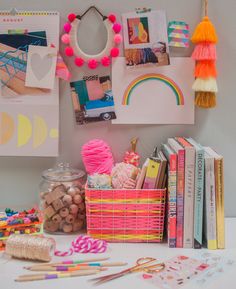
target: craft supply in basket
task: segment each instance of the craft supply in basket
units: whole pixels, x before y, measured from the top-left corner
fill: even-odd
[[[134,165],[121,162],[122,163],[117,163],[112,170],[111,174],[112,180],[112,184],[113,188],[117,189],[128,188],[135,188],[136,184],[136,182],[132,182],[131,176],[137,169]],[[134,183],[133,185],[132,187],[132,183]]]
[[[95,139],[90,141],[83,145],[81,153],[84,165],[86,169],[86,172],[91,175],[96,173],[103,174],[110,174],[113,167],[114,162],[113,157],[110,146],[105,142],[99,139]]]
[[[6,243],[6,254],[16,258],[43,261],[49,262],[50,261],[55,249],[55,242],[52,238],[48,238],[40,236],[20,235],[11,235],[8,239]]]
[[[85,199],[84,193],[85,173],[80,170],[70,168],[69,165],[60,164],[57,168],[44,171],[42,175],[44,180],[41,184],[41,194],[40,192],[41,206],[44,217],[44,230],[50,233],[68,233],[80,231],[84,226],[85,228],[86,218],[84,198]]]

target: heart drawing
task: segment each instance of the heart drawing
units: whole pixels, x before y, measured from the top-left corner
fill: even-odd
[[[43,56],[37,53],[33,53],[31,56],[31,62],[30,60],[31,65],[31,69],[38,81],[40,81],[49,73],[50,73],[52,66],[52,57],[48,56],[51,54],[47,54]]]

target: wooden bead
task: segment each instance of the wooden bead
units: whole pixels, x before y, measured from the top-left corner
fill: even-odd
[[[59,199],[55,200],[52,204],[54,209],[57,211],[64,207],[64,205],[61,199]]]
[[[50,218],[54,215],[56,214],[56,213],[52,206],[47,206],[49,207],[45,208],[43,212],[45,217],[49,219]]]
[[[59,212],[60,216],[63,218],[67,217],[69,214],[69,209],[67,208],[62,208]]]
[[[73,215],[69,214],[66,218],[67,219],[65,219],[67,223],[71,224],[75,221],[75,217]]]
[[[79,218],[77,219],[84,220],[86,219],[86,213],[84,212],[79,212],[77,216]]]
[[[62,221],[62,217],[58,214],[57,214],[52,217],[52,221],[55,223],[59,223],[58,224]]]
[[[44,199],[47,194],[49,193],[47,192],[40,192],[40,198],[43,199]]]
[[[72,214],[76,215],[77,214],[79,210],[77,205],[73,204],[71,206],[70,204],[69,210],[70,214]]]
[[[85,204],[83,202],[79,204],[78,207],[78,208],[80,212],[83,211],[81,212],[85,211]]]
[[[69,233],[72,232],[73,228],[72,224],[68,224],[66,222],[63,226],[63,230],[65,233]]]
[[[45,230],[49,232],[56,232],[59,228],[59,224],[54,222],[50,220],[46,220],[44,223],[44,230]]]
[[[79,204],[83,201],[81,195],[80,194],[76,194],[73,198],[73,202],[76,204]]]
[[[72,186],[74,187],[70,187],[67,191],[68,194],[73,197],[77,194],[81,192],[80,191],[79,188]]]
[[[78,231],[82,229],[84,224],[83,220],[79,219],[80,220],[76,220],[73,225],[73,232],[74,232]]]
[[[65,206],[70,206],[72,203],[72,197],[70,195],[66,194],[66,196],[65,194],[62,200]]]

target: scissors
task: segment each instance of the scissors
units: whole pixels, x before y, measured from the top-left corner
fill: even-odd
[[[91,279],[90,281],[95,281],[94,285],[99,285],[106,282],[110,281],[123,276],[130,273],[136,272],[143,271],[147,273],[157,273],[161,271],[165,268],[165,264],[163,263],[150,264],[153,263],[155,261],[157,261],[157,259],[149,257],[142,257],[144,258],[139,258],[136,262],[135,266],[129,268],[121,271],[117,273],[113,274],[106,275],[101,277]]]

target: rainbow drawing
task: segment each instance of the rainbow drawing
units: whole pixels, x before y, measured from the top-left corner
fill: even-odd
[[[152,74],[148,74],[142,75],[133,80],[129,85],[125,91],[122,102],[122,105],[129,105],[130,103],[131,96],[136,87],[140,84],[144,82],[152,80],[156,80],[160,81],[164,83],[171,88],[175,96],[177,105],[184,105],[184,97],[182,92],[179,86],[170,78],[166,76],[161,74],[151,73]]]

